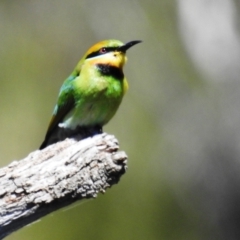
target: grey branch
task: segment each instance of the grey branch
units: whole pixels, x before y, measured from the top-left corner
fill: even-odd
[[[41,151],[38,150],[30,154],[24,159],[20,161],[15,161],[0,170],[0,239],[1,239],[18,229],[56,210],[82,199],[95,198],[99,192],[103,192],[112,185],[117,183],[126,169],[127,157],[124,152],[118,152],[119,147],[116,139],[112,136],[105,133],[80,141],[69,139],[51,146]]]

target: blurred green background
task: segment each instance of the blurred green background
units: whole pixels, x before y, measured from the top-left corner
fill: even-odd
[[[240,5],[238,0],[213,0],[209,1],[189,0],[150,0],[120,1],[112,0],[96,1],[90,0],[46,1],[26,0],[18,1],[0,0],[0,122],[1,126],[0,139],[1,167],[16,159],[20,159],[38,148],[42,141],[62,82],[70,73],[77,62],[90,46],[103,39],[115,38],[124,42],[132,40],[144,40],[128,52],[128,63],[125,68],[125,73],[129,81],[130,88],[116,116],[103,130],[117,137],[121,147],[129,156],[129,169],[118,184],[94,200],[55,212],[7,237],[8,240],[84,239],[93,240],[98,239],[163,240],[240,239],[240,113],[240,56],[239,17]]]

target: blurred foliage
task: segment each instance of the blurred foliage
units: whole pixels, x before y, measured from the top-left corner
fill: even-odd
[[[239,106],[240,102],[239,67],[239,26],[235,11],[239,11],[239,3],[230,0],[212,1],[184,0],[128,1],[107,0],[99,2],[91,0],[47,1],[26,0],[18,1],[0,0],[0,106],[2,114],[0,118],[1,130],[0,141],[1,165],[3,166],[15,159],[20,159],[38,148],[44,136],[61,84],[87,49],[93,44],[104,39],[114,38],[125,42],[140,39],[144,42],[128,52],[129,61],[125,68],[125,74],[129,80],[130,88],[116,116],[103,130],[118,137],[121,148],[129,155],[129,168],[126,174],[117,185],[95,200],[58,211],[23,229],[6,238],[10,240],[83,239],[99,239],[164,240],[239,239],[240,233],[238,220],[240,211],[238,204],[240,199],[239,186],[239,144],[240,140],[239,125],[240,121]],[[218,17],[224,17],[224,24],[220,24]]]

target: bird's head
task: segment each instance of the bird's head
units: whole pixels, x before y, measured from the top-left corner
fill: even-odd
[[[92,46],[86,53],[79,63],[79,67],[81,68],[85,61],[91,62],[91,64],[107,64],[120,68],[122,68],[125,63],[127,59],[126,55],[126,51],[131,47],[138,43],[142,42],[138,40],[134,41],[131,41],[125,44],[120,41],[116,40],[104,40]]]

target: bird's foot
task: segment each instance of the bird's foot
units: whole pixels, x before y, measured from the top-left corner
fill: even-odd
[[[89,137],[92,137],[98,134],[100,134],[104,131],[102,131],[102,127],[98,126],[93,126],[95,127],[77,127],[77,129],[75,131],[75,135],[74,137],[79,140]]]

